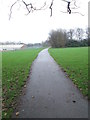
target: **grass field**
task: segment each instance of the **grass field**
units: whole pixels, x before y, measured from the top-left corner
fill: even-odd
[[[2,55],[2,86],[3,90],[2,94],[3,98],[3,115],[2,113],[3,118],[9,118],[13,110],[13,106],[15,106],[16,102],[15,104],[15,99],[19,94],[21,89],[24,85],[28,77],[30,70],[31,65],[34,60],[35,59],[42,48],[36,48],[38,49],[33,49],[23,50],[13,51],[3,52]]]
[[[78,47],[80,48],[58,48],[54,49],[54,48],[49,49],[49,52],[51,55],[59,65],[63,68],[64,72],[66,72],[68,75],[80,90],[82,91],[83,95],[88,96],[88,47],[80,47],[82,48]]]

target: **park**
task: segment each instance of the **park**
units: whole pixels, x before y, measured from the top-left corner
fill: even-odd
[[[7,1],[3,0],[0,4],[0,12],[2,16],[0,24],[1,27],[0,32],[0,118],[10,119],[17,118],[63,118],[81,118],[82,120],[89,117],[89,107],[88,103],[90,102],[89,77],[89,66],[90,32],[90,26],[87,22],[88,12],[90,8],[90,4],[89,0],[84,1],[80,0],[54,0],[48,1],[42,0],[34,1],[36,0],[31,1],[27,0],[9,0]]]
[[[13,110],[14,108],[15,110],[13,117],[21,117],[28,118],[31,112],[31,118],[36,117],[61,117],[79,117],[81,116],[86,117],[88,116],[87,107],[88,107],[87,100],[86,96],[88,96],[88,47],[77,47],[75,48],[52,48],[46,49],[38,48],[36,49],[22,50],[3,52],[2,55],[2,73],[3,82],[2,80],[3,94],[2,92],[3,98],[3,116],[9,118]],[[51,110],[51,106],[57,108],[55,108],[56,110],[61,107],[63,103],[63,110],[65,109],[66,110],[65,106],[71,107],[70,112],[67,108],[67,113],[66,115],[59,111],[56,112],[55,111]],[[19,104],[24,98],[24,103],[22,102],[20,110],[17,110],[18,107],[17,103]],[[19,95],[23,96],[23,99],[18,102],[15,98],[19,98]],[[50,110],[49,111],[49,114],[47,111],[45,115],[45,111],[44,109]],[[59,74],[59,65],[60,65],[61,72]],[[72,108],[72,102],[75,106],[75,108]],[[52,103],[53,101],[57,101],[56,104]],[[28,106],[27,104],[31,104],[31,106],[29,107],[25,107]],[[47,58],[51,56],[50,55],[54,57],[52,58]],[[48,103],[50,98],[51,100],[49,101],[53,104]],[[70,115],[68,114],[75,109]],[[34,112],[30,111],[34,108]],[[50,112],[55,112],[53,115]],[[22,90],[26,88],[25,92]],[[30,100],[32,100],[36,103],[31,103],[33,102]],[[66,84],[64,80],[64,78],[66,80]],[[73,83],[68,83],[72,81],[72,79]],[[76,112],[74,111],[78,111],[78,115]],[[85,107],[83,108],[82,103]],[[85,109],[84,110],[82,113],[82,109]],[[57,66],[57,63],[60,64]],[[43,112],[40,111],[43,109]],[[70,78],[71,80],[67,80]],[[62,102],[62,104],[58,102]],[[23,114],[25,110],[25,114]],[[63,73],[61,73],[62,70]],[[27,116],[25,116],[26,113]],[[64,74],[63,76],[61,75]],[[70,86],[67,85],[69,84]],[[46,106],[45,108],[43,107]]]

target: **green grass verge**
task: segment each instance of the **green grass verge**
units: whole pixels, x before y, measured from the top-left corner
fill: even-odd
[[[88,96],[88,47],[80,47],[78,48],[55,48],[55,49],[53,48],[49,49],[49,52],[50,54],[55,60],[64,70],[72,80],[77,87],[82,91],[83,95]]]
[[[32,64],[32,63],[37,56],[38,54],[42,49],[43,48],[39,48],[35,49],[31,49],[23,50],[13,51],[3,52],[2,55],[2,84],[3,92],[2,90],[3,102],[3,108],[2,117],[5,118],[10,118],[11,115],[13,111],[13,107],[16,103],[15,104],[15,99],[20,93],[21,88],[23,87],[26,81],[29,74],[30,68]]]

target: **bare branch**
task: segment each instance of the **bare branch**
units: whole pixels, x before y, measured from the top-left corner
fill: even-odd
[[[68,3],[67,7],[67,11],[70,15],[71,14],[71,9],[76,9],[81,8],[76,5],[76,0],[72,0],[71,2],[70,2],[66,0],[61,0]],[[74,6],[76,7],[70,7],[70,3],[73,2],[74,1]],[[77,13],[83,16],[84,16],[84,15],[78,12],[72,12],[73,13]],[[66,12],[61,11],[61,12],[66,13]]]
[[[9,20],[11,19],[12,11],[13,6],[20,0],[15,1],[11,6],[10,9]]]
[[[68,1],[66,0],[61,0],[63,1],[68,3]]]
[[[53,7],[54,3],[53,5],[54,0],[51,1],[50,6],[47,5],[47,7],[44,6],[46,6],[46,2],[44,2],[44,4],[39,8],[35,8],[37,7],[32,5],[34,4],[30,3],[26,3],[25,0],[17,0],[11,5],[10,9],[9,20],[11,19],[12,11],[13,8],[16,3],[20,1],[21,2],[25,5],[27,11],[28,11],[27,15],[32,12],[35,11],[48,9],[46,8],[49,7],[51,13],[50,16],[52,16],[52,11]],[[83,16],[84,16],[84,15],[78,12],[72,12],[72,9],[78,9],[79,8],[76,4],[76,0],[72,0],[70,3],[68,0],[61,0],[67,3],[67,12],[60,11],[64,13],[69,13],[69,14],[73,13],[77,13]],[[71,2],[73,2],[73,6],[70,5],[72,5]]]
[[[72,3],[66,0],[62,0],[62,1],[67,2],[67,11],[70,15],[71,14],[71,10],[70,5]]]
[[[76,5],[76,0],[71,0],[74,1],[74,5],[75,7],[71,9],[76,9],[81,8]]]
[[[85,15],[79,12],[71,12],[74,13],[79,14],[83,16]],[[66,13],[68,12],[61,11],[59,12]]]
[[[51,8],[51,15],[49,16],[52,16],[52,11],[53,1],[55,0],[52,0],[51,4],[49,8],[50,10]]]
[[[45,1],[44,5],[37,9],[37,8],[32,5],[32,3],[27,4],[24,0],[20,1],[24,4],[28,12],[27,16],[30,12],[32,12],[36,10],[45,10],[47,8],[43,8],[46,6],[46,2]],[[11,6],[10,8],[9,21],[11,19],[12,11],[12,10],[14,6],[19,0],[15,1]]]
[[[35,10],[44,10],[46,9],[42,9],[46,6],[46,1],[43,6],[40,8]]]
[[[27,4],[26,2],[22,0],[22,1],[26,7],[27,11],[28,9],[28,15],[32,10],[32,12],[36,10],[45,10],[44,8],[46,5],[46,1],[43,6],[37,9],[37,8],[32,5],[32,3]]]
[[[83,16],[85,15],[79,12],[73,12],[71,13],[76,13],[81,15]]]
[[[26,7],[27,11],[28,9],[28,15],[32,10],[33,12],[34,7],[33,7],[32,3],[27,4],[26,2],[22,0],[22,1]],[[30,9],[28,8],[30,5]]]
[[[72,2],[68,2],[67,8],[67,12],[70,14],[71,14],[70,3]]]
[[[76,0],[72,0],[74,1],[74,4],[77,8],[78,6],[76,4]]]

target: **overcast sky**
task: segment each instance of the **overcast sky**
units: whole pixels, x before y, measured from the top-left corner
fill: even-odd
[[[67,29],[80,27],[81,28],[86,28],[88,25],[88,1],[90,0],[76,0],[76,3],[79,8],[77,9],[72,9],[72,12],[79,12],[85,16],[83,16],[77,13],[67,14],[69,13],[62,13],[62,11],[65,12],[67,12],[67,2],[65,2],[61,0],[54,0],[53,11],[53,15],[54,16],[50,17],[50,11],[48,8],[52,0],[24,0],[27,1],[32,1],[34,5],[38,8],[42,6],[45,1],[47,1],[47,5],[46,3],[47,8],[46,10],[38,11],[33,11],[35,12],[28,14],[30,15],[26,15],[27,13],[27,12],[24,5],[20,2],[16,4],[13,8],[11,19],[9,21],[10,6],[16,1],[14,0],[0,0],[0,42],[11,41],[17,42],[20,41],[26,43],[38,43],[44,41],[48,38],[48,33],[53,29],[60,29],[58,28]],[[72,0],[71,4],[71,8],[75,7],[73,3],[74,3],[73,0]]]

